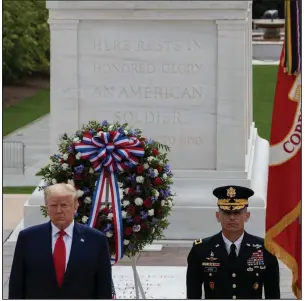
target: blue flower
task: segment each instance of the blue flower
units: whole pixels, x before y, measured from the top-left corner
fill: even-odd
[[[61,156],[60,154],[56,154],[55,157],[56,158],[58,159],[62,157]]]
[[[170,170],[170,165],[166,164],[164,166],[164,170],[167,172],[171,171]]]
[[[151,168],[148,169],[149,176],[153,178],[154,176],[155,178],[155,173],[153,169]]]
[[[68,151],[70,154],[73,150],[73,147],[69,146]]]
[[[84,168],[84,166],[82,165],[78,165],[80,166],[76,166],[74,169],[74,170],[77,174],[81,174],[83,172]]]
[[[131,175],[127,177],[128,180],[132,182],[133,181],[135,180],[135,175]]]
[[[92,136],[96,134],[96,131],[92,129],[90,129],[89,132]]]
[[[152,139],[148,139],[147,142],[147,144],[153,144],[155,141]]]
[[[127,221],[129,223],[133,223],[133,219],[132,218],[128,218]]]
[[[100,123],[101,126],[106,126],[110,124],[105,120]]]
[[[141,211],[140,213],[141,217],[141,219],[147,219],[148,215],[145,211]]]
[[[83,189],[84,193],[85,194],[86,194],[90,193],[90,189],[87,187],[86,187]]]

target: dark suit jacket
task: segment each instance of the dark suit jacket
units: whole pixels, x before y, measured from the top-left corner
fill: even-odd
[[[110,258],[108,248],[107,240],[104,234],[99,231],[80,224],[76,222],[74,224],[73,237],[70,255],[62,287],[58,287],[53,261],[52,250],[52,236],[51,223],[49,222],[22,230],[19,234],[17,242],[13,261],[9,283],[9,299],[112,299],[111,280],[112,282]]]
[[[277,258],[267,251],[264,247],[264,239],[249,234],[245,232],[237,260],[231,263],[222,236],[221,232],[213,236],[202,240],[196,240],[188,256],[187,279],[187,299],[202,299],[202,284],[204,287],[205,299],[262,299],[262,288],[264,285],[265,299],[280,299],[279,268]]]

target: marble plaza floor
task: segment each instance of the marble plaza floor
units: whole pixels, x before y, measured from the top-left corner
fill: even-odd
[[[138,258],[137,263],[137,268],[142,284],[147,299],[186,299],[185,289],[186,258],[190,248],[178,247],[165,247],[160,251],[152,251],[142,252]],[[132,268],[125,263],[117,265],[113,269],[113,279],[117,295],[117,299],[135,299],[135,294]],[[15,242],[5,242],[3,249],[3,299],[7,299],[8,293],[9,276],[15,247]],[[281,299],[296,299],[291,291],[291,271],[280,262],[281,292]]]

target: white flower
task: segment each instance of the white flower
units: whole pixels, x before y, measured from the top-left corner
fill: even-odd
[[[128,194],[129,193],[129,189],[131,188],[126,188],[124,192],[126,193],[124,194]]]
[[[69,166],[67,163],[63,163],[62,165],[62,169],[65,170],[66,170],[70,167]]]
[[[161,159],[159,162],[160,167],[161,166],[165,165],[164,164],[164,163]]]
[[[93,174],[94,173],[94,169],[92,168],[90,168],[89,171],[90,174]]]
[[[87,222],[89,218],[87,216],[83,216],[82,218],[82,222],[84,223],[88,223]]]
[[[152,228],[151,233],[152,234],[156,231],[154,230],[156,229]]]
[[[91,198],[90,197],[86,197],[84,201],[84,203],[89,204],[92,202]]]
[[[173,201],[169,200],[168,199],[167,204],[169,207],[172,207],[172,202]]]
[[[136,178],[136,182],[139,183],[143,183],[144,181],[144,177],[142,176],[137,176]]]
[[[81,197],[84,193],[85,192],[81,190],[77,190],[76,195],[77,198]]]
[[[79,137],[75,137],[73,140],[73,142],[77,143],[81,142],[80,141]]]
[[[135,199],[135,203],[137,206],[141,206],[143,203],[143,199],[138,197],[138,198]]]
[[[162,179],[167,179],[167,174],[165,172],[162,177],[164,178]]]
[[[148,209],[148,214],[149,216],[153,216],[154,214],[154,209],[150,209],[149,211]]]
[[[124,245],[128,245],[130,241],[126,239],[124,239]]]
[[[106,236],[109,237],[109,238],[113,236],[113,233],[111,231],[107,231],[109,232],[106,232]]]
[[[124,134],[127,135],[128,133],[128,131],[126,130],[124,130]]]
[[[154,169],[154,174],[156,178],[159,174],[158,170],[156,169]]]
[[[50,165],[49,167],[49,171],[51,171],[51,172],[55,169],[54,166],[55,165]]]
[[[165,200],[161,200],[161,206],[165,206]]]
[[[127,200],[124,200],[122,206],[125,207],[129,205],[131,203]]]
[[[53,185],[57,183],[57,181],[54,177],[52,180],[52,183]]]
[[[120,188],[122,188],[123,184],[123,183],[118,182],[119,189]]]
[[[152,156],[151,156],[147,158],[147,160],[149,163],[153,160],[156,159]]]
[[[139,225],[137,225],[133,227],[133,231],[135,232],[139,232],[141,228],[141,226]]]
[[[122,210],[122,218],[125,219],[127,218],[127,212],[124,210]]]
[[[159,196],[159,192],[157,190],[154,189],[153,188],[152,193],[157,199]]]
[[[108,128],[109,131],[113,130],[114,126],[115,125],[110,125]]]
[[[74,180],[72,179],[68,179],[67,184],[69,184],[73,186],[75,186]]]
[[[113,213],[108,213],[107,219],[108,218],[110,221],[113,217]]]
[[[145,170],[149,168],[149,164],[148,163],[144,163],[144,168]]]
[[[82,155],[79,151],[76,155],[76,159],[78,160],[81,159]]]
[[[69,155],[66,153],[64,154],[63,154],[62,158],[65,160],[67,160]]]

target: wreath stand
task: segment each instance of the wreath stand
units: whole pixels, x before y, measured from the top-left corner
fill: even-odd
[[[142,284],[137,270],[136,264],[136,260],[138,256],[135,256],[131,258],[131,266],[133,271],[134,281],[135,292],[136,298],[134,299],[140,299],[139,296],[139,291],[141,294],[142,299],[146,299],[146,298]],[[109,202],[109,182],[107,177],[106,181],[106,185],[105,204],[107,205]],[[114,289],[114,295],[115,293],[115,288],[112,280],[113,291]],[[124,257],[123,258],[124,260]]]

